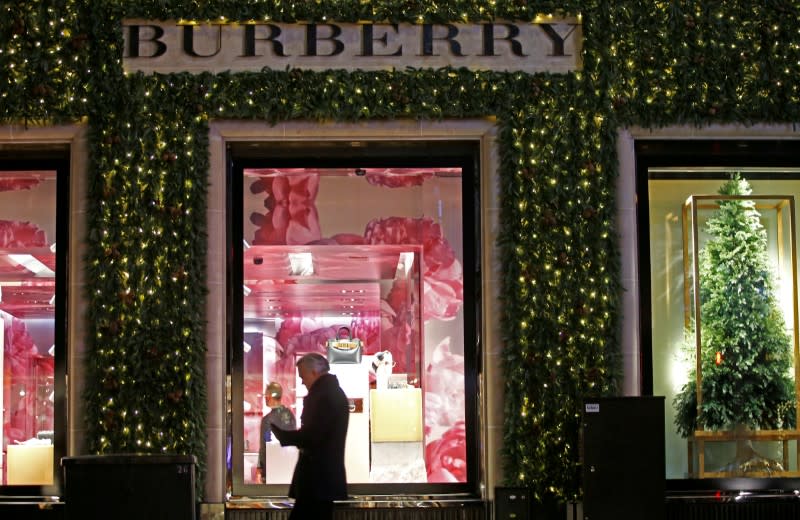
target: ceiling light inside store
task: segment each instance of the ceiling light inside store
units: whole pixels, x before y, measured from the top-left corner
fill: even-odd
[[[8,258],[15,262],[36,275],[36,276],[51,277],[56,274],[44,264],[31,255],[25,254],[9,254]]]
[[[288,253],[288,257],[290,262],[290,270],[289,274],[292,276],[310,276],[314,275],[314,270],[312,254],[309,252],[303,252],[299,253]]]

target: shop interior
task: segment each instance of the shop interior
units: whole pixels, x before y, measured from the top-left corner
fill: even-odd
[[[270,411],[265,399],[265,387],[272,382],[282,385],[280,404],[290,409],[299,427],[306,390],[297,377],[295,365],[300,356],[313,351],[326,355],[350,402],[350,418],[346,448],[346,470],[350,484],[466,482],[462,203],[462,171],[457,167],[386,168],[253,168],[244,170],[242,226],[243,387],[242,420],[242,445],[241,480],[244,484],[288,484],[297,454],[293,448],[281,448],[276,439],[260,439],[261,418]],[[359,344],[360,359],[338,360],[329,352],[339,342]],[[265,462],[262,476],[258,460],[262,442]]]

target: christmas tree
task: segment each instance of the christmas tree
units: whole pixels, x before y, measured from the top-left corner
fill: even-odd
[[[707,221],[704,228],[709,238],[699,251],[698,265],[700,286],[701,334],[700,350],[702,401],[698,410],[696,395],[696,368],[691,369],[688,381],[673,401],[676,411],[675,423],[679,434],[687,438],[697,429],[724,430],[793,428],[795,423],[795,389],[792,375],[792,341],[774,295],[774,281],[767,249],[767,234],[754,201],[743,198],[719,199],[719,208]],[[719,190],[720,195],[744,196],[751,194],[748,182],[736,175]],[[695,352],[695,342],[691,341],[691,348]],[[689,334],[694,340],[694,330]]]

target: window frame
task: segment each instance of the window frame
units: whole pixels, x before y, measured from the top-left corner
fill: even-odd
[[[358,141],[278,142],[227,141],[226,215],[228,259],[227,277],[228,339],[227,372],[231,382],[231,403],[243,403],[243,355],[236,345],[241,345],[243,333],[243,242],[242,217],[243,171],[248,168],[309,167],[412,167],[461,166],[463,170],[462,189],[464,303],[465,403],[468,475],[465,483],[450,484],[442,483],[352,483],[348,485],[349,495],[463,495],[480,496],[481,458],[479,424],[479,378],[482,371],[480,350],[481,310],[481,259],[480,220],[481,216],[479,140],[387,141]],[[231,419],[228,433],[232,438],[230,483],[234,495],[255,496],[287,496],[288,484],[252,484],[242,481],[243,459],[244,413],[231,406]]]
[[[671,138],[658,139],[634,138],[636,221],[638,249],[637,259],[639,278],[639,343],[641,395],[653,396],[654,380],[651,295],[650,217],[649,185],[651,168],[663,167],[712,168],[728,169],[737,168],[800,168],[800,140],[779,138],[757,139],[751,137],[719,138],[709,138],[681,139]],[[728,478],[698,478],[666,479],[667,494],[689,491],[727,490],[791,490],[800,488],[800,478],[788,477],[732,477]],[[669,174],[657,178],[716,179],[723,181],[729,179],[725,174],[711,171],[703,174]]]
[[[69,234],[70,224],[70,155],[69,146],[53,145],[46,148],[13,145],[0,149],[0,167],[4,170],[56,170],[56,230],[55,243],[60,245],[56,248],[54,336],[54,432],[53,485],[0,485],[0,495],[15,496],[51,496],[60,495],[62,488],[62,474],[60,470],[60,461],[66,454],[68,432],[67,411],[67,388],[68,322],[69,316],[67,308],[69,286],[68,271],[68,255],[71,238]]]

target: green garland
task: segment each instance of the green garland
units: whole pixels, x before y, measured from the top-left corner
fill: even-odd
[[[183,1],[63,0],[6,3],[0,10],[0,67],[10,73],[0,80],[0,122],[67,122],[88,118],[91,159],[86,257],[88,298],[86,407],[88,450],[98,453],[130,452],[192,453],[205,462],[204,309],[206,231],[205,222],[209,118],[256,119],[273,123],[292,120],[443,119],[497,115],[500,130],[501,234],[505,396],[504,467],[507,484],[530,486],[538,499],[572,500],[580,496],[578,431],[582,396],[615,394],[620,374],[619,320],[620,272],[615,228],[616,130],[625,124],[655,127],[677,124],[790,122],[799,120],[800,39],[795,22],[800,15],[797,2],[780,0],[764,5],[747,1],[696,2],[526,1],[321,0],[314,2]],[[558,10],[582,14],[584,35],[583,72],[563,75],[477,72],[451,69],[365,72],[284,70],[231,74],[123,75],[120,24],[122,18],[302,21],[447,21],[525,20]],[[320,92],[318,85],[328,81],[337,87]]]

